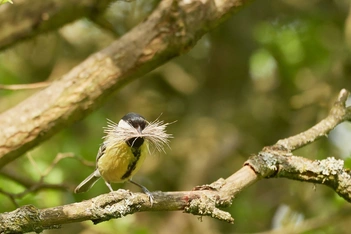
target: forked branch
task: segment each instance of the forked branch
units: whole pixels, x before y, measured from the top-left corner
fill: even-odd
[[[229,206],[234,200],[235,196],[246,188],[262,178],[270,178],[283,177],[308,182],[325,184],[332,188],[342,197],[351,203],[351,183],[349,171],[343,168],[343,161],[330,158],[323,160],[311,160],[301,157],[294,156],[291,151],[304,145],[313,142],[321,136],[325,135],[343,121],[350,120],[351,107],[346,107],[345,103],[349,95],[348,91],[342,89],[338,99],[325,119],[307,131],[280,141],[276,144],[265,148],[259,153],[250,158],[241,169],[226,179],[219,179],[211,184],[195,187],[193,191],[173,192],[153,192],[155,204],[151,205],[147,195],[140,193],[134,193],[124,190],[120,190],[106,194],[84,201],[52,208],[38,209],[33,206],[25,206],[8,213],[0,214],[0,233],[16,233],[34,231],[39,232],[45,229],[58,228],[61,224],[91,220],[96,224],[114,218],[120,218],[126,215],[142,211],[172,211],[179,210],[196,215],[207,216],[232,223],[234,220],[229,213],[218,208]]]
[[[327,185],[337,192],[342,197],[349,202],[351,202],[351,174],[349,169],[345,169],[343,160],[338,160],[333,157],[330,157],[323,160],[311,160],[304,157],[295,156],[290,152],[311,143],[323,136],[325,136],[339,124],[345,121],[351,121],[351,107],[346,107],[346,102],[350,94],[347,90],[342,89],[339,94],[338,98],[331,109],[328,116],[317,124],[306,131],[291,137],[279,141],[273,146],[266,147],[257,155],[252,156],[245,164],[251,166],[262,178],[273,178],[282,177],[290,179]]]

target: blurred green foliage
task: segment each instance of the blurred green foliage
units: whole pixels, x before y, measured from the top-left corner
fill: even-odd
[[[321,1],[266,0],[253,2],[209,34],[204,36],[189,53],[173,60],[116,92],[104,105],[81,121],[65,129],[8,166],[19,175],[37,182],[59,153],[73,153],[76,157],[62,159],[44,179],[47,183],[64,184],[70,187],[70,192],[48,189],[33,193],[16,200],[19,205],[32,204],[41,208],[61,205],[91,198],[109,191],[101,180],[88,192],[79,196],[72,193],[73,188],[95,168],[81,164],[77,157],[91,161],[93,166],[107,118],[117,122],[125,113],[132,111],[140,113],[150,121],[155,119],[162,113],[160,119],[169,122],[178,121],[167,128],[175,137],[165,155],[161,153],[148,158],[140,172],[133,178],[152,190],[172,191],[177,190],[191,190],[194,186],[212,182],[221,177],[225,178],[235,172],[252,153],[256,153],[264,146],[273,144],[280,139],[296,134],[310,127],[326,116],[331,105],[341,88],[351,89],[351,35],[350,1],[345,0]],[[227,210],[236,218],[234,226],[205,217],[200,220],[196,217],[178,212],[140,213],[94,226],[88,222],[67,225],[59,230],[47,231],[43,233],[163,233],[242,233],[259,232],[272,229],[275,218],[293,224],[317,217],[328,216],[348,207],[347,203],[338,197],[327,187],[282,179],[262,180],[241,193]],[[114,39],[112,35],[89,21],[83,19],[54,32],[40,36],[2,52],[0,56],[0,84],[16,84],[51,81],[60,77],[92,53],[109,45]],[[297,151],[296,154],[312,159],[321,159],[331,156],[346,159],[345,165],[350,168],[350,123],[344,123],[338,131],[333,131],[331,135]],[[131,2],[115,2],[105,15],[114,26],[117,34],[122,35],[148,15],[159,1],[136,0]],[[2,112],[33,94],[35,90],[18,91],[0,90],[0,108]],[[307,233],[345,233],[349,226],[347,216],[343,216],[338,223],[322,223],[318,229]],[[24,191],[23,187],[0,174],[0,189],[12,193]],[[0,194],[0,212],[12,211],[16,208],[7,196]],[[114,185],[114,187],[139,191],[132,184]],[[276,221],[276,227],[283,224]]]
[[[12,0],[0,0],[0,6],[2,4],[9,3],[13,4]]]

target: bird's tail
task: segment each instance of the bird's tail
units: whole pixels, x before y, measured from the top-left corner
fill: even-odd
[[[80,193],[88,191],[97,181],[100,177],[100,175],[98,171],[96,170],[78,185],[74,191],[76,193]]]

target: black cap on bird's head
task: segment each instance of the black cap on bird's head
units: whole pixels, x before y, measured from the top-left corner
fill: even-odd
[[[141,133],[142,130],[147,126],[147,122],[144,117],[136,113],[131,112],[122,117],[122,121],[123,120],[136,129]]]
[[[136,113],[132,112],[129,113],[122,117],[122,120],[129,124],[129,125],[133,127],[140,133],[144,130],[148,123],[147,122],[144,117]],[[129,139],[125,142],[130,146],[135,148],[139,148],[144,142],[144,138],[140,137],[134,137]]]

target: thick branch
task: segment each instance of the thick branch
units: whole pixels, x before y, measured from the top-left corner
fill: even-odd
[[[48,87],[29,98],[13,108],[0,115],[0,168],[16,158],[40,142],[48,138],[67,125],[82,118],[98,106],[114,91],[133,79],[150,71],[183,52],[190,49],[202,35],[214,27],[247,0],[213,1],[209,0],[199,1],[181,1],[163,0],[148,19],[105,49],[91,56],[60,79],[55,81]]]
[[[281,155],[278,157],[276,156],[279,167],[278,172],[275,177],[281,177],[303,181],[308,182],[320,184],[324,184],[330,187],[342,197],[349,202],[351,202],[351,176],[349,170],[344,169],[344,161],[340,159],[338,160],[333,157],[328,158],[323,160],[311,160],[301,157],[294,156],[288,157]]]
[[[120,218],[129,214],[142,211],[171,211],[180,210],[197,215],[208,216],[232,223],[233,219],[230,214],[217,208],[230,205],[235,195],[251,184],[258,180],[258,178],[251,168],[245,166],[227,179],[221,179],[210,185],[197,187],[195,191],[173,192],[153,192],[154,204],[151,206],[147,195],[140,193],[133,194],[128,191],[121,189],[117,191],[101,195],[92,199],[80,202],[52,208],[42,209],[38,209],[33,206],[25,206],[11,212],[0,214],[0,233],[20,233],[32,231],[40,232],[45,229],[59,228],[61,224],[91,220],[96,224],[114,218]]]
[[[349,202],[351,202],[351,175],[349,170],[344,168],[344,161],[335,159],[334,157],[327,158],[323,160],[312,160],[302,157],[292,155],[282,151],[273,151],[269,152],[261,152],[256,156],[251,157],[245,164],[251,166],[262,176],[266,178],[285,178],[318,184],[323,184],[330,187],[343,198]],[[265,170],[261,169],[265,168]]]
[[[70,22],[80,18],[93,16],[102,12],[107,8],[111,0],[87,0],[81,1],[77,0],[65,1],[57,1],[53,0],[37,1],[23,0],[25,1],[15,1],[15,4],[7,4],[0,7],[0,50],[8,47],[22,40],[27,39],[42,33],[55,30]]]

